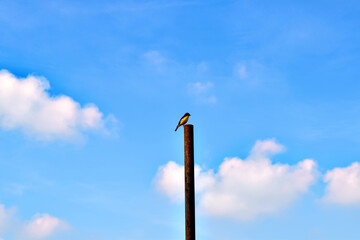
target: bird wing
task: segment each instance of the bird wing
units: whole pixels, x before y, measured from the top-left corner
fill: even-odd
[[[188,118],[188,116],[186,116],[186,113],[179,121],[179,122],[175,130],[175,132],[178,128],[180,126],[186,123]]]

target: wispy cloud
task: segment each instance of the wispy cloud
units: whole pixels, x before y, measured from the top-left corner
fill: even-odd
[[[247,69],[246,65],[242,64],[238,64],[235,69],[236,72],[239,78],[243,79],[247,77]]]
[[[289,206],[298,196],[306,192],[311,184],[314,183],[316,176],[316,163],[310,159],[306,159],[293,166],[285,164],[273,164],[269,158],[273,155],[282,152],[285,148],[273,140],[266,140],[264,141],[257,141],[247,158],[243,160],[239,158],[226,158],[219,168],[219,172],[215,173],[211,170],[207,171],[201,171],[200,167],[196,166],[195,170],[196,186],[199,202],[199,207],[204,213],[212,216],[230,218],[238,220],[250,220],[264,214],[269,214],[277,212]],[[159,168],[155,181],[159,190],[168,196],[173,200],[178,201],[182,199],[184,186],[183,167],[174,162],[170,162],[166,165]]]
[[[0,127],[7,130],[16,129],[20,129],[27,134],[43,140],[62,139],[69,139],[81,135],[81,132],[88,130],[95,129],[99,130],[104,128],[105,121],[102,112],[93,104],[89,104],[83,107],[77,102],[70,97],[64,95],[53,97],[46,91],[50,88],[49,82],[43,77],[39,77],[30,75],[25,78],[19,78],[5,70],[0,70]]]
[[[16,210],[14,207],[9,209],[6,209],[5,206],[6,205],[0,204],[0,234],[2,234],[10,229],[11,225],[12,219],[16,211]]]
[[[212,94],[213,85],[214,86],[212,82],[195,82],[193,83],[189,83],[188,85],[188,89],[189,93],[195,97],[197,101],[208,103],[216,103],[217,101],[216,95]]]
[[[206,92],[213,87],[213,83],[209,82],[203,83],[199,82],[195,82],[195,83],[190,84],[190,86],[195,93],[197,94],[201,94]]]
[[[208,63],[207,63],[203,61],[204,62],[201,62],[196,66],[197,72],[201,73],[206,72],[209,68]]]
[[[268,71],[263,65],[256,61],[252,60],[250,61],[243,61],[235,65],[234,70],[235,79],[237,79],[237,81],[241,86],[255,88],[261,87],[268,79],[269,76],[265,76]]]
[[[323,199],[325,202],[338,204],[345,205],[360,205],[360,163],[354,161],[350,166],[343,168],[336,168],[327,172],[324,178],[324,180],[327,184],[325,192],[326,192]]]
[[[142,56],[151,66],[155,68],[155,70],[160,71],[160,72],[164,70],[166,62],[167,62],[166,58],[161,54],[160,53],[160,52],[156,50],[152,50],[143,54]]]
[[[244,60],[235,64],[234,69],[234,84],[243,88],[255,90],[255,89],[260,90],[268,90],[266,91],[277,89],[275,90],[280,90],[286,88],[286,82],[283,76],[273,68],[256,60]]]

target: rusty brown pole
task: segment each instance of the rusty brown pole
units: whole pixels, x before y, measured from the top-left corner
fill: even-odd
[[[185,232],[186,240],[195,240],[195,196],[194,173],[194,153],[193,130],[193,125],[189,124],[184,125],[184,162],[185,184]]]

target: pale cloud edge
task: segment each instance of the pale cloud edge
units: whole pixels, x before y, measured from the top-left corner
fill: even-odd
[[[58,232],[65,231],[69,229],[70,229],[70,225],[66,222],[62,220],[55,217],[50,216],[49,214],[40,214],[38,213],[33,216],[32,220],[26,223],[23,229],[22,235],[28,238],[33,239],[42,239],[50,236]]]
[[[44,214],[35,214],[30,221],[23,221],[19,219],[15,216],[16,208],[13,207],[6,209],[4,204],[0,204],[0,240],[6,233],[6,237],[11,235],[18,239],[24,240],[29,239],[44,239],[59,233],[67,231],[71,228],[70,224],[63,220],[52,216],[46,213]]]
[[[20,78],[5,70],[0,70],[0,127],[7,130],[20,129],[26,134],[40,140],[71,139],[81,137],[84,131],[95,130],[101,130],[106,131],[104,114],[93,104],[88,104],[83,107],[69,96],[62,95],[53,97],[49,95],[48,91],[50,87],[49,82],[43,77],[29,75],[24,78]]]
[[[8,209],[5,208],[5,205],[1,204],[0,205],[0,238],[1,240],[1,235],[8,230],[11,226],[12,219],[16,211],[16,208],[13,207]]]
[[[236,72],[239,78],[242,79],[246,78],[248,74],[247,73],[247,69],[246,65],[242,64],[238,63],[240,64],[237,64],[235,70],[236,68]]]
[[[213,94],[212,93],[212,89],[214,88],[214,84],[211,82],[201,82],[200,81],[196,82],[188,83],[188,90],[189,94],[195,97],[198,102],[207,103],[216,103],[217,101],[217,97]]]
[[[254,219],[265,214],[271,214],[276,213],[289,206],[300,196],[308,191],[309,187],[315,182],[317,174],[317,164],[311,159],[306,159],[293,166],[271,162],[270,156],[281,152],[285,149],[283,145],[279,144],[273,139],[262,141],[257,141],[247,158],[243,160],[239,158],[226,158],[220,165],[218,172],[214,173],[213,170],[204,171],[198,166],[195,167],[196,190],[199,208],[202,213],[215,217],[235,219],[241,221],[246,221]],[[183,185],[184,187],[183,167],[173,162],[169,162],[164,166],[160,167],[155,178],[155,182],[158,190],[168,196],[172,200],[178,202],[183,201]]]
[[[164,56],[160,54],[160,52],[156,50],[152,50],[150,51],[149,51],[143,54],[143,57],[150,62],[152,62],[154,64],[163,64],[166,60]]]
[[[148,63],[150,67],[159,72],[163,72],[165,70],[166,66],[166,64],[168,61],[159,51],[155,50],[151,50],[146,52],[141,56],[147,63]]]
[[[353,162],[350,166],[342,168],[335,168],[331,170],[327,171],[324,177],[324,181],[327,185],[325,191],[325,195],[322,200],[327,203],[337,204],[342,205],[355,205],[360,206],[360,162]]]

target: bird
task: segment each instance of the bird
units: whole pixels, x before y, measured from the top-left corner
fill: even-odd
[[[192,116],[188,113],[185,113],[184,115],[180,120],[175,130],[176,132],[178,128],[183,125],[186,124],[189,118],[189,116]]]

